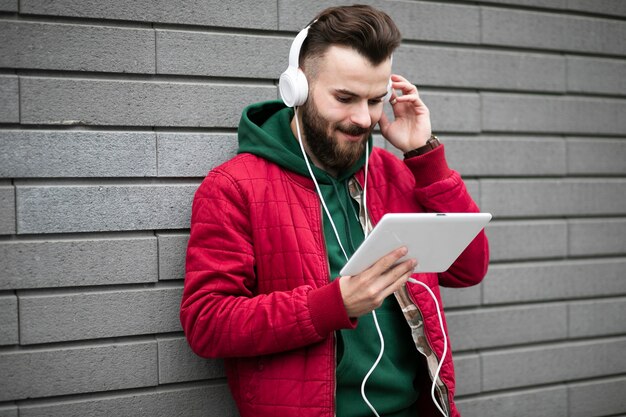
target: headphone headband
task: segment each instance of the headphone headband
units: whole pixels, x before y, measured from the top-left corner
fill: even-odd
[[[294,39],[290,48],[289,57],[289,66],[281,75],[279,81],[279,89],[280,95],[284,103],[289,107],[294,107],[302,105],[306,102],[308,95],[308,83],[305,75],[300,68],[299,59],[301,48],[308,34],[310,27],[318,20],[316,19],[298,33]],[[392,92],[392,86],[390,78],[387,89],[387,94],[384,98],[385,102],[390,99]],[[393,63],[393,55],[391,59]]]
[[[309,25],[305,28],[300,31],[294,39],[290,49],[289,58],[289,67],[299,68],[299,57],[302,45],[308,34],[309,29],[314,22]]]

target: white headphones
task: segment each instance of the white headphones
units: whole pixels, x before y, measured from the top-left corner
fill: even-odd
[[[302,45],[308,34],[309,28],[317,21],[315,20],[308,26],[300,31],[295,38],[291,46],[289,56],[289,66],[281,75],[279,79],[279,89],[281,97],[287,107],[294,107],[303,105],[306,101],[308,96],[308,83],[305,75],[299,66],[299,56]],[[387,102],[390,100],[392,92],[392,82],[389,78],[387,89],[387,93],[383,100]]]

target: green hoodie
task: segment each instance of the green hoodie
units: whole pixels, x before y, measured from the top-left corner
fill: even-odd
[[[376,312],[385,341],[385,354],[366,384],[366,395],[380,415],[399,417],[417,416],[415,402],[419,394],[413,382],[419,369],[419,359],[410,334],[410,330],[393,296],[390,296]],[[306,177],[310,177],[300,146],[291,129],[290,123],[294,115],[293,109],[285,107],[282,101],[272,101],[250,105],[245,109],[239,127],[239,153],[251,153]],[[361,382],[375,361],[380,351],[380,343],[371,313],[359,318],[357,329],[337,331],[337,362],[336,415],[340,417],[371,416],[371,412],[360,395]],[[311,166],[346,253],[349,258],[364,239],[364,233],[358,217],[359,204],[350,195],[347,182],[365,163],[365,154],[356,164],[335,178],[311,163]],[[323,213],[324,230],[331,280],[337,277],[346,260],[327,216]],[[372,150],[372,137],[369,141]]]

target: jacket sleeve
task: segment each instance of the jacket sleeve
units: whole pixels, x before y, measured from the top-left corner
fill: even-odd
[[[415,196],[420,205],[428,212],[479,212],[480,210],[467,191],[466,187],[459,173],[449,168],[445,158],[445,149],[442,145],[427,153],[413,158],[405,159],[405,163],[413,174],[415,178]],[[489,261],[489,249],[487,239],[484,230],[479,233],[447,271],[439,274],[439,281],[441,285],[451,287],[466,287],[480,283],[486,274]]]
[[[180,315],[181,323],[187,339],[193,351],[202,357],[232,357],[255,356],[293,349],[321,341],[333,331],[345,327],[353,327],[354,323],[347,317],[339,289],[338,280],[319,288],[305,285],[296,287],[289,291],[279,291],[266,294],[255,294],[256,285],[254,243],[248,207],[244,194],[229,176],[218,171],[212,171],[196,192],[192,207],[191,227],[186,259],[186,271]]]

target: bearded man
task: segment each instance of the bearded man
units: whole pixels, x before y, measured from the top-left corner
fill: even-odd
[[[446,272],[414,274],[415,259],[398,262],[407,252],[403,247],[372,261],[372,267],[355,276],[340,276],[339,271],[363,240],[366,233],[387,212],[479,212],[459,174],[448,167],[443,146],[431,131],[430,113],[414,85],[400,75],[392,74],[392,53],[400,45],[401,35],[388,14],[365,5],[327,8],[294,41],[297,77],[305,77],[304,96],[292,100],[293,93],[280,85],[283,100],[253,104],[245,109],[238,129],[239,155],[211,171],[197,190],[193,204],[180,320],[191,348],[200,356],[225,358],[228,382],[241,416],[369,416],[373,413],[388,416],[433,416],[440,411],[449,416],[459,416],[454,403],[455,380],[450,349],[444,356],[445,326],[438,321],[443,314],[438,286],[463,287],[478,284],[487,272],[488,244],[482,231]],[[378,125],[385,140],[404,154],[403,161],[386,151],[372,146],[372,130]],[[377,366],[373,368],[381,347],[377,326],[387,342]],[[411,277],[429,287],[433,296],[421,286],[406,282]],[[388,118],[382,110],[388,100],[394,115]],[[433,381],[437,392],[431,397],[430,388]]]

